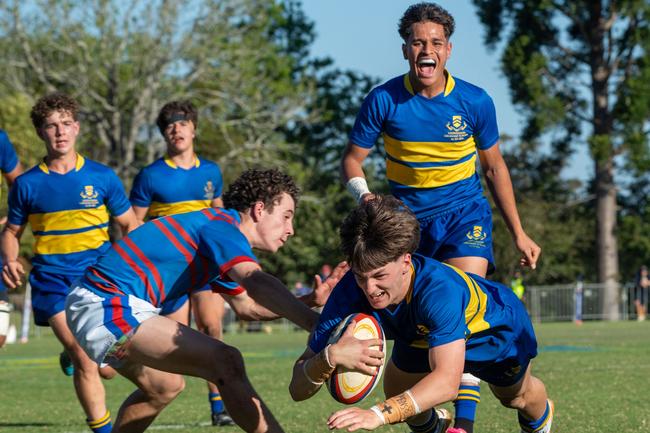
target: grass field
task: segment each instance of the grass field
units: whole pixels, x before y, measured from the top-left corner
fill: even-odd
[[[534,371],[546,384],[550,395],[557,405],[554,432],[576,433],[627,432],[650,432],[650,323],[625,322],[617,323],[589,322],[580,327],[567,323],[537,325],[540,353],[534,362]],[[83,415],[74,393],[71,379],[60,372],[57,359],[60,347],[50,332],[45,332],[25,345],[10,345],[0,351],[0,432],[16,433],[63,432],[78,433],[89,432],[83,421]],[[287,432],[312,433],[328,431],[325,422],[327,415],[339,407],[324,390],[311,400],[300,403],[292,402],[287,391],[293,361],[304,349],[306,333],[284,331],[271,334],[226,334],[226,341],[240,348],[245,356],[248,375]],[[209,412],[205,383],[188,377],[186,389],[180,397],[168,407],[152,426],[150,431],[193,432],[237,432],[239,428],[215,428],[209,425]],[[500,406],[484,383],[482,401],[479,407],[476,433],[501,433],[518,431],[515,413]],[[110,411],[116,413],[120,403],[133,388],[130,383],[119,377],[105,383]],[[384,432],[408,432],[405,424],[378,429]],[[368,407],[382,396],[377,389],[361,406]]]

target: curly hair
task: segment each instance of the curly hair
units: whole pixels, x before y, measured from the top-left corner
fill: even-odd
[[[198,113],[194,105],[188,100],[183,100],[179,101],[171,101],[165,104],[161,109],[156,120],[156,123],[162,135],[169,124],[178,120],[179,115],[185,119],[192,121],[195,129],[198,127]],[[177,120],[173,120],[175,116]]]
[[[409,6],[399,21],[398,26],[398,31],[403,40],[406,42],[411,34],[411,26],[416,23],[429,21],[441,25],[444,29],[446,39],[449,40],[455,29],[455,21],[452,15],[436,3],[422,2]]]
[[[292,177],[277,169],[269,169],[265,170],[257,169],[249,169],[242,173],[235,181],[230,184],[227,192],[223,194],[223,200],[225,208],[231,208],[241,211],[245,211],[254,205],[255,202],[262,201],[269,212],[272,212],[274,205],[278,203],[283,192],[289,194],[297,205],[300,192]]]
[[[399,200],[391,196],[383,196],[379,195],[355,208],[345,219],[340,228],[341,249],[352,269],[356,272],[365,273],[382,267],[391,262],[396,260],[405,253],[414,253],[418,247],[420,239],[420,225],[413,212]]]
[[[79,109],[79,105],[75,99],[61,92],[56,92],[44,96],[37,100],[30,113],[32,123],[37,130],[44,125],[46,118],[56,111],[68,112],[76,122]]]

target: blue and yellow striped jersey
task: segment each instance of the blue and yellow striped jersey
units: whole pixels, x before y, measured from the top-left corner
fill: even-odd
[[[497,143],[499,137],[493,101],[484,90],[464,81],[453,77],[445,71],[447,80],[445,92],[430,99],[414,92],[407,74],[394,78],[372,90],[363,103],[349,138],[351,143],[364,148],[372,148],[379,136],[383,134],[386,157],[386,172],[392,194],[401,200],[421,218],[437,214],[456,207],[483,194],[480,180],[476,172],[477,148],[485,150]]]
[[[130,201],[134,206],[149,207],[147,214],[151,218],[188,212],[210,207],[213,199],[221,196],[223,183],[220,167],[216,163],[197,157],[195,166],[189,169],[180,168],[168,157],[161,158],[141,170],[135,179],[130,195]]]
[[[109,215],[119,216],[129,210],[130,206],[122,184],[112,169],[94,161],[86,159],[78,154],[75,169],[65,174],[50,172],[44,162],[32,168],[17,178],[10,192],[8,221],[12,224],[21,226],[29,222],[35,238],[33,266],[47,272],[59,272],[67,274],[81,274],[87,266],[95,262],[96,258],[110,246],[108,230],[109,222]]]
[[[374,315],[380,322],[388,339],[398,340],[413,347],[427,349],[461,339],[466,340],[466,360],[478,362],[495,359],[497,355],[508,351],[521,329],[515,306],[520,302],[509,288],[474,275],[467,274],[451,266],[414,253],[412,257],[413,277],[406,298],[393,309],[373,310],[360,287],[356,283],[353,273],[349,271],[333,290],[321,315],[319,323],[309,342],[309,347],[317,353],[324,348],[331,333],[341,321],[350,314],[360,312]]]

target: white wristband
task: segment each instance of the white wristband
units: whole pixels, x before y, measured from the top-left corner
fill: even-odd
[[[409,396],[414,406],[416,415],[422,412],[417,402],[414,398],[410,390],[410,389],[406,391],[405,390],[405,394]]]
[[[367,184],[366,179],[362,177],[352,177],[346,184],[346,188],[359,204],[363,195],[370,193]]]
[[[324,355],[326,363],[327,363],[328,367],[332,368],[336,367],[335,366],[331,364],[329,357],[329,349],[331,346],[331,344],[329,344],[325,347],[324,351],[325,351]]]
[[[383,426],[386,423],[385,419],[379,408],[375,405],[370,408],[371,411],[373,411],[381,421]]]
[[[303,372],[304,375],[311,384],[319,386],[323,385],[324,382],[318,382],[311,379],[307,373],[306,368],[306,362],[305,360],[302,364],[302,368]]]

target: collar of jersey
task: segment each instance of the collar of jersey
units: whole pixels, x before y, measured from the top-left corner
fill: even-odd
[[[164,157],[164,162],[169,166],[172,168],[177,169],[178,165],[174,163],[170,156],[167,153]],[[194,165],[197,169],[200,165],[200,161],[197,155],[195,153],[194,156],[195,160]]]
[[[83,167],[85,163],[85,159],[81,154],[77,153],[76,156],[77,156],[75,166],[75,171],[77,172]],[[43,161],[39,164],[39,168],[46,174],[50,174],[49,168],[48,167],[45,161],[45,158],[43,158]]]
[[[455,81],[452,75],[445,69],[444,73],[446,77],[446,84],[444,93],[443,97],[447,97],[455,87]],[[406,73],[403,78],[405,87],[410,94],[414,95],[416,94],[414,91],[410,81],[409,75],[410,74]]]

